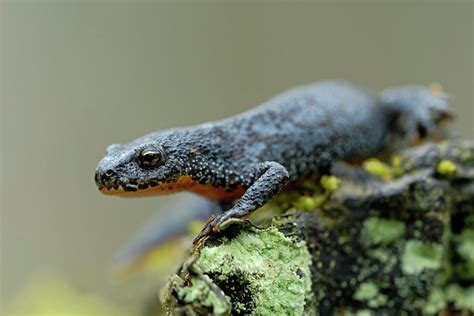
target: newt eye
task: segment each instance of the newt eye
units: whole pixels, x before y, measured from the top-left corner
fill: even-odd
[[[145,148],[139,152],[139,154],[137,158],[139,163],[142,167],[147,168],[154,167],[160,164],[164,161],[164,156],[160,149],[153,148]]]

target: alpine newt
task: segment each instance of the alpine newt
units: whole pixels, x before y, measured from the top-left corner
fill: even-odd
[[[389,135],[401,130],[411,139],[428,135],[438,135],[438,122],[451,116],[448,96],[439,89],[420,86],[406,86],[386,90],[376,96],[347,82],[339,81],[323,81],[289,90],[246,112],[223,120],[189,127],[160,131],[146,135],[127,144],[109,146],[95,173],[95,181],[101,192],[109,195],[132,196],[167,194],[185,190],[193,192],[224,204],[236,201],[230,208],[209,220],[195,241],[221,228],[227,220],[245,217],[266,203],[289,183],[294,182],[316,172],[323,172],[336,160],[348,160],[361,159],[375,154],[388,145]]]

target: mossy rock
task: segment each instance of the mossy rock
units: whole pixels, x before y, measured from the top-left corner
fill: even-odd
[[[362,167],[335,165],[332,171],[330,190],[319,181],[309,180],[293,191],[283,193],[267,206],[280,214],[264,228],[257,228],[245,222],[233,224],[195,248],[189,259],[165,290],[165,305],[169,312],[190,315],[206,314],[229,315],[249,314],[256,315],[435,315],[443,311],[448,312],[474,313],[474,250],[473,246],[474,216],[474,143],[465,141],[452,141],[412,148],[376,163],[376,169],[383,165],[385,173],[374,173],[374,160]]]

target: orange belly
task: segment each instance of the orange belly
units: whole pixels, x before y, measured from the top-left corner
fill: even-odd
[[[101,192],[108,195],[114,195],[126,197],[136,197],[158,195],[164,195],[182,191],[190,191],[214,200],[221,201],[227,201],[240,198],[245,193],[245,188],[240,187],[232,191],[227,191],[223,188],[218,188],[211,185],[204,184],[200,184],[192,179],[190,176],[181,176],[176,182],[170,183],[166,183],[145,189],[136,191],[113,190],[109,190],[105,188],[101,189]]]

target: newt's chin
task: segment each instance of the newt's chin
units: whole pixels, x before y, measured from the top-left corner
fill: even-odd
[[[104,194],[125,197],[137,197],[159,195],[166,195],[182,191],[188,191],[203,195],[211,199],[222,201],[233,200],[239,198],[244,194],[245,190],[242,186],[232,191],[228,191],[223,188],[205,184],[200,184],[192,179],[190,176],[181,176],[175,182],[163,183],[152,183],[151,185],[141,184],[136,185],[132,184],[118,185],[111,188],[104,186],[99,187],[100,192]]]

